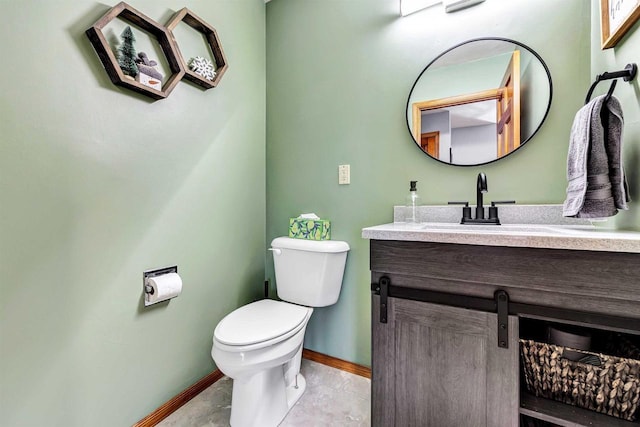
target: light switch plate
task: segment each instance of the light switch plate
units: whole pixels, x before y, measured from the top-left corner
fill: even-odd
[[[339,177],[339,184],[342,185],[346,184],[350,184],[350,165],[339,165],[338,171]]]

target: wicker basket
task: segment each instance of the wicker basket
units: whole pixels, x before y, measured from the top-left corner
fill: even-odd
[[[600,359],[600,366],[566,359],[562,357],[565,347],[528,340],[520,339],[520,347],[525,380],[528,391],[538,396],[555,400],[631,421],[635,419],[640,401],[640,360],[597,353],[580,351],[586,355],[595,356]]]

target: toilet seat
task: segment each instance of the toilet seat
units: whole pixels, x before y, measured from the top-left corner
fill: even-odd
[[[214,339],[226,347],[244,347],[257,348],[278,342],[297,332],[305,324],[313,310],[310,308],[281,301],[265,299],[241,307],[230,313],[221,320],[214,331]]]

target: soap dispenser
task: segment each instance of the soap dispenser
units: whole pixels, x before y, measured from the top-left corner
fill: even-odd
[[[418,217],[419,216],[418,209],[421,203],[420,197],[417,192],[417,181],[410,181],[410,189],[408,197],[407,195],[406,208],[406,222],[414,224],[419,222]]]

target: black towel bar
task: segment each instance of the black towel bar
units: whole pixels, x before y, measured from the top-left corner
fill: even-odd
[[[636,77],[637,71],[637,66],[634,62],[629,64],[627,64],[623,70],[612,72],[605,72],[601,74],[597,75],[595,80],[592,84],[588,92],[585,101],[585,105],[589,102],[592,94],[594,90],[598,83],[602,81],[607,80],[622,78],[627,82],[632,81]],[[617,80],[614,80],[607,94],[607,100],[610,98],[616,86]]]

